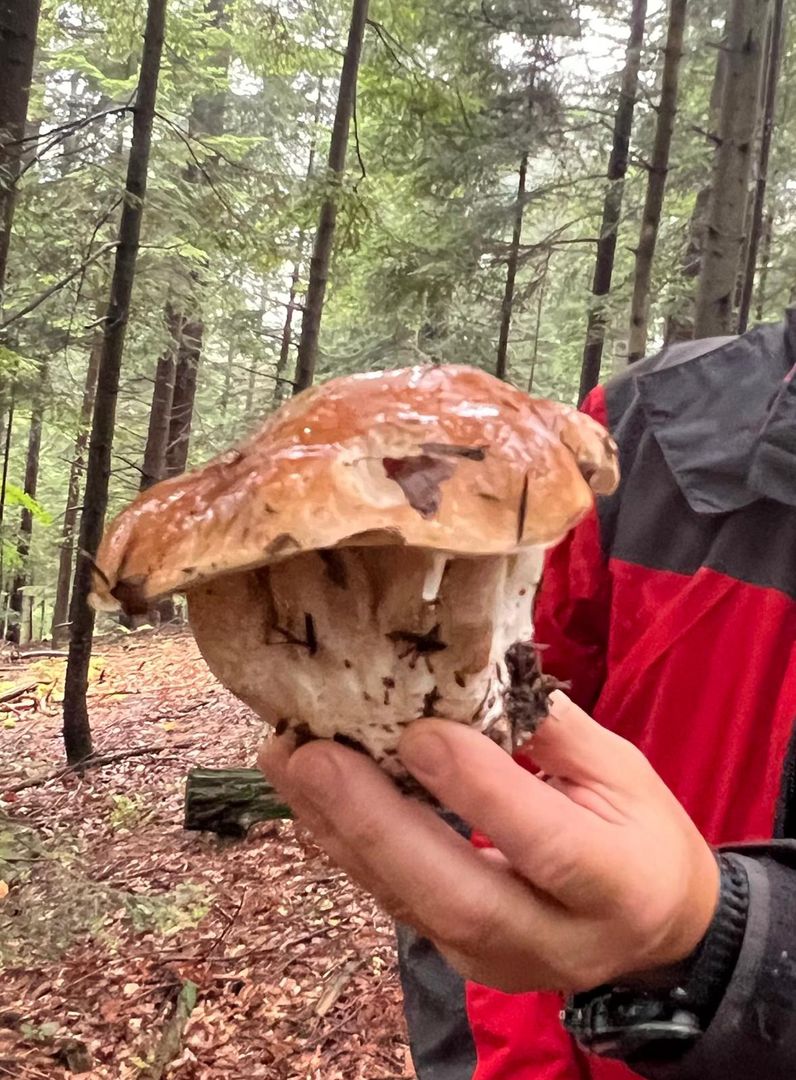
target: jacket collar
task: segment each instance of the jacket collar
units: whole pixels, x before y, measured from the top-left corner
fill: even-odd
[[[796,309],[788,310],[784,323],[758,327],[740,337],[712,339],[669,348],[645,362],[635,381],[640,402],[648,423],[679,486],[693,510],[703,513],[722,513],[740,509],[763,497],[796,506]]]

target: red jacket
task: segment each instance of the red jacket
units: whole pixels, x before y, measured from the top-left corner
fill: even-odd
[[[639,745],[711,843],[796,835],[796,745],[792,745],[796,702],[796,389],[791,379],[796,351],[796,326],[758,328],[739,339],[716,339],[675,347],[645,361],[591,395],[583,408],[611,429],[620,447],[622,478],[619,492],[607,500],[549,556],[534,621],[546,671],[572,682],[572,696],[599,721]],[[558,1017],[561,1001],[553,995],[504,995],[472,985],[467,988],[468,1013],[478,1058],[474,1080],[625,1080],[633,1075],[624,1065],[588,1057],[564,1032]]]

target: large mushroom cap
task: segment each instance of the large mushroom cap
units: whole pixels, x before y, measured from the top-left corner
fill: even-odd
[[[611,493],[618,481],[617,453],[611,438],[594,422],[574,409],[531,397],[476,368],[464,366],[427,366],[343,377],[307,391],[279,410],[254,437],[195,471],[160,483],[140,496],[111,524],[97,555],[92,600],[99,609],[141,611],[156,598],[229,573],[266,565],[296,554],[326,548],[403,545],[462,555],[504,555],[528,547],[546,546],[560,539],[591,507],[594,493]]]

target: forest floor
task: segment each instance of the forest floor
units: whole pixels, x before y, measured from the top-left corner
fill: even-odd
[[[414,1076],[406,1043],[392,930],[389,920],[286,821],[256,825],[245,840],[231,841],[182,829],[184,783],[189,767],[252,767],[261,729],[256,717],[214,682],[187,632],[142,632],[98,640],[88,698],[97,755],[148,747],[151,751],[93,768],[80,775],[63,771],[60,706],[65,660],[58,658],[14,659],[0,652],[0,1078],[61,1078],[79,1073],[90,1080],[218,1080],[393,1080]],[[181,1032],[194,984],[197,1000]],[[3,705],[4,692],[28,688]],[[16,791],[26,779],[47,780]]]

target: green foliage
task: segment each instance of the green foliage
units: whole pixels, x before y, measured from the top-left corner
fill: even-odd
[[[19,507],[28,510],[36,521],[43,525],[52,525],[52,516],[37,500],[26,494],[23,490],[13,483],[7,483],[5,493],[5,504],[7,508]]]
[[[112,809],[109,816],[110,826],[115,830],[123,829],[130,830],[140,823],[145,811],[145,803],[140,796],[131,797],[121,794],[111,795]]]

